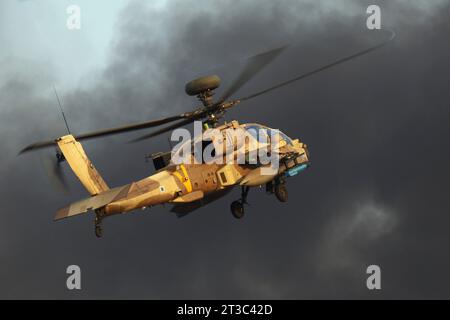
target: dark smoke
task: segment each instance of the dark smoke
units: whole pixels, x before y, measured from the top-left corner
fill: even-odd
[[[258,190],[251,190],[245,220],[235,221],[229,212],[229,203],[238,197],[238,191],[182,219],[175,218],[168,206],[111,218],[105,221],[105,237],[99,241],[93,236],[92,215],[55,223],[51,220],[56,209],[88,195],[69,173],[73,193],[68,197],[54,193],[40,167],[39,154],[15,155],[27,143],[64,134],[64,125],[56,109],[51,87],[57,77],[50,66],[44,68],[37,63],[10,58],[0,62],[0,132],[2,139],[0,202],[0,298],[416,298],[447,298],[450,292],[448,288],[450,203],[448,198],[450,117],[448,84],[450,47],[448,40],[450,3],[443,1],[430,3],[418,1],[375,1],[382,9],[384,25],[394,29],[398,35],[395,42],[378,51],[294,85],[252,100],[230,112],[226,119],[263,123],[303,140],[310,146],[313,165],[304,175],[289,180],[290,203],[282,204]],[[206,73],[218,73],[224,81],[220,94],[239,72],[243,58],[291,42],[292,46],[236,95],[243,96],[367,47],[383,38],[382,32],[367,31],[365,8],[374,1],[213,1],[172,1],[160,9],[141,1],[132,1],[118,17],[117,34],[111,44],[107,68],[93,74],[85,85],[61,94],[73,132],[79,132],[185,112],[196,106],[197,102],[183,93],[184,82]],[[86,142],[85,149],[110,185],[119,185],[151,174],[152,168],[143,161],[143,154],[168,149],[167,136],[135,144],[124,143],[139,134],[132,134]],[[82,268],[82,292],[69,292],[65,286],[65,268],[76,263]],[[376,293],[366,290],[366,267],[373,263],[382,268],[382,290]]]

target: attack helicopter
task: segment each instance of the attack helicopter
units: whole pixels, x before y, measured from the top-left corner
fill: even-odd
[[[170,210],[179,216],[183,216],[224,196],[237,186],[241,188],[241,195],[239,199],[232,202],[230,207],[233,217],[240,219],[244,216],[244,208],[250,188],[264,186],[268,194],[274,194],[279,201],[285,202],[289,199],[285,180],[298,174],[310,166],[310,157],[308,146],[297,138],[291,138],[279,131],[257,123],[240,123],[236,120],[220,122],[224,115],[230,109],[244,102],[293,83],[378,49],[394,38],[392,31],[390,38],[381,43],[250,95],[238,99],[228,100],[231,96],[281,53],[286,47],[279,48],[248,58],[245,66],[238,77],[216,102],[213,98],[216,90],[221,84],[220,78],[215,75],[205,76],[188,82],[185,87],[186,94],[197,97],[202,104],[194,110],[170,117],[76,135],[70,133],[52,140],[34,143],[21,150],[20,154],[39,149],[56,146],[55,166],[59,167],[65,161],[90,195],[90,197],[71,204],[58,210],[54,220],[59,220],[91,212],[95,215],[94,222],[96,237],[102,237],[102,222],[105,217],[168,203],[174,205]],[[174,161],[174,157],[182,148],[170,151],[149,154],[156,171],[150,176],[123,186],[110,188],[86,154],[80,141],[167,125],[132,141],[139,141],[151,138],[197,122],[201,123],[201,134],[182,144],[200,148],[203,153],[208,147],[215,161],[206,161],[197,158],[195,152],[187,152],[183,156],[184,161],[178,162]],[[262,149],[266,155],[272,153],[276,154],[275,160],[270,163],[260,161],[257,156]],[[213,129],[215,134],[209,138],[205,138]],[[66,118],[61,108],[62,115],[68,129]],[[236,161],[241,154],[243,161]],[[241,134],[233,135],[237,130]]]

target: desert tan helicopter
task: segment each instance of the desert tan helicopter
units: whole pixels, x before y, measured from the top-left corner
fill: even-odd
[[[172,211],[180,215],[184,215],[224,196],[235,186],[241,187],[241,198],[231,203],[231,211],[234,217],[242,218],[244,214],[244,207],[250,187],[265,186],[267,192],[275,194],[279,201],[285,202],[288,198],[285,182],[288,177],[294,176],[308,167],[310,163],[308,147],[298,139],[292,139],[280,132],[259,124],[241,124],[237,121],[219,123],[226,111],[240,103],[277,89],[380,48],[394,37],[393,32],[390,39],[380,44],[328,64],[312,71],[240,99],[228,100],[233,94],[283,51],[284,47],[251,57],[236,80],[217,102],[213,100],[214,90],[220,86],[220,80],[218,76],[201,77],[186,84],[185,90],[188,95],[197,96],[203,105],[193,111],[166,118],[76,135],[69,134],[56,139],[32,144],[23,149],[20,153],[57,145],[56,165],[66,161],[74,173],[89,193],[89,198],[73,203],[57,211],[55,221],[93,211],[95,215],[95,233],[98,238],[102,236],[101,222],[105,217],[138,209],[168,203],[173,204]],[[243,151],[245,161],[241,164],[235,161],[218,163],[207,163],[200,161],[176,164],[172,161],[173,151],[156,153],[151,155],[156,170],[154,174],[139,181],[111,189],[86,155],[79,141],[159,126],[173,122],[175,123],[133,140],[137,141],[150,138],[190,124],[196,121],[202,121],[203,132],[213,129],[220,133],[221,138],[206,140],[202,137],[196,137],[186,143],[195,145],[200,144],[202,150],[210,144],[214,152],[219,151],[227,139],[232,148],[232,160],[238,149]],[[276,132],[277,148],[277,169],[269,174],[262,174],[262,170],[267,166],[257,161],[251,163],[246,157],[252,150],[257,151],[271,139],[271,132]],[[229,135],[230,130],[238,130],[252,133],[248,136],[255,141],[246,140],[238,146],[237,139]],[[265,135],[267,139],[261,143],[259,136],[251,132],[256,129],[259,135]],[[220,159],[225,153],[218,152]],[[192,160],[196,155],[187,155]]]

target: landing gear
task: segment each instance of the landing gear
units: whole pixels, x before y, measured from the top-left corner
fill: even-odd
[[[242,186],[241,197],[240,199],[233,202],[232,203],[230,208],[233,215],[236,219],[240,219],[243,218],[245,212],[244,209],[244,204],[248,204],[247,201],[247,197],[250,187],[246,186]]]
[[[266,192],[272,194],[274,193],[277,199],[281,202],[287,202],[288,200],[288,192],[285,183],[286,182],[282,179],[277,179],[266,184]]]
[[[231,203],[231,210],[232,214],[236,219],[240,219],[243,218],[244,214],[244,207],[240,200],[238,200]]]
[[[96,223],[95,228],[95,234],[97,238],[101,238],[102,236],[102,229],[101,225]]]
[[[94,221],[95,233],[95,234],[97,238],[101,238],[102,236],[102,228],[101,223],[103,219],[104,215],[104,212],[101,210],[95,210],[96,217]]]
[[[275,187],[275,191],[274,191],[277,198],[280,202],[287,202],[288,200],[288,192],[286,187],[285,184],[277,184]]]

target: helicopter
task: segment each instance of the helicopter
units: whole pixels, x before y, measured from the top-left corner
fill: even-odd
[[[232,100],[228,99],[280,54],[287,46],[274,49],[248,58],[246,64],[237,78],[218,100],[214,101],[215,90],[221,85],[221,79],[216,75],[209,75],[192,80],[185,85],[185,92],[190,96],[196,96],[202,105],[192,111],[169,117],[76,135],[71,134],[63,111],[61,110],[69,134],[50,140],[31,144],[21,150],[19,154],[56,145],[56,154],[55,165],[59,168],[62,162],[67,162],[73,172],[91,196],[59,209],[54,217],[54,221],[94,212],[94,230],[97,237],[102,237],[102,221],[109,216],[169,203],[173,205],[170,211],[182,216],[221,198],[237,186],[241,188],[241,197],[230,204],[231,214],[238,219],[243,218],[248,195],[250,188],[264,186],[267,193],[274,194],[279,201],[284,202],[288,201],[287,179],[297,175],[311,165],[308,146],[298,138],[291,138],[280,131],[257,123],[240,123],[236,120],[220,122],[226,112],[244,102],[293,83],[378,49],[394,38],[395,34],[392,31],[389,39],[372,47],[340,59],[316,69],[247,96]],[[183,127],[193,123],[200,123],[202,133],[184,142],[180,148],[169,151],[155,153],[145,156],[153,161],[155,172],[150,176],[123,186],[110,188],[86,154],[80,141],[167,125],[157,130],[134,139],[133,142],[148,139]],[[194,151],[181,152],[188,145],[203,154],[208,148],[215,161],[206,161],[197,157]],[[264,162],[259,159],[260,154],[271,155],[271,162]],[[179,156],[176,152],[183,153],[183,161],[174,161]]]

